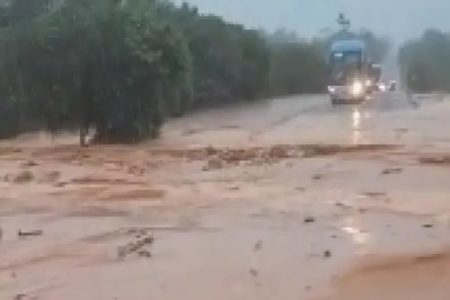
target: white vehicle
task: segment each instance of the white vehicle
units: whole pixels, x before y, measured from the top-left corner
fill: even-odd
[[[330,96],[332,104],[349,103],[359,103],[365,100],[367,93],[367,88],[365,84],[362,80],[354,79],[351,84],[329,86],[328,89]]]

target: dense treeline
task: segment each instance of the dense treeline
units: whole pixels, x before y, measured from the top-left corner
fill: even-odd
[[[195,108],[239,101],[256,99],[264,94],[264,89],[267,84],[270,54],[264,39],[257,31],[246,29],[240,25],[227,23],[222,18],[211,15],[199,15],[197,8],[184,4],[179,8],[168,2],[163,2],[159,7],[159,16],[171,22],[179,32],[183,34],[190,50],[193,70],[192,79],[193,97],[190,102],[188,108]]]
[[[199,14],[196,8],[186,4],[178,7],[165,0],[12,0],[0,5],[0,138],[9,137],[22,132],[45,129],[54,132],[67,129],[79,129],[82,144],[87,130],[94,129],[97,142],[136,142],[145,138],[157,136],[160,128],[167,118],[182,115],[190,110],[242,101],[250,101],[273,95],[323,91],[326,85],[326,40],[309,42],[294,38],[281,38],[280,34],[268,36],[258,31],[247,29],[240,25],[228,23],[216,16]]]
[[[401,70],[402,78],[406,87],[415,92],[446,91],[450,91],[450,35],[436,30],[428,30],[423,34],[421,38],[407,42],[399,51],[399,61]]]
[[[170,107],[167,100],[189,97],[192,71],[189,50],[182,35],[158,17],[156,9],[157,1],[135,0],[122,1],[108,0],[67,0],[63,1],[37,0],[42,5],[30,6],[21,4],[31,0],[17,0],[4,9],[5,23],[0,40],[2,47],[0,71],[2,76],[0,93],[3,101],[8,103],[2,114],[8,115],[13,109],[17,122],[2,132],[5,136],[33,128],[44,127],[52,131],[74,127],[84,132],[89,128],[95,128],[97,140],[101,142],[131,142],[157,134]]]
[[[323,92],[327,82],[327,67],[326,52],[321,46],[296,39],[290,40],[283,37],[283,33],[279,32],[269,38],[269,44],[271,55],[271,62],[269,76],[270,79],[268,88],[271,95],[285,95],[303,93],[312,93]]]

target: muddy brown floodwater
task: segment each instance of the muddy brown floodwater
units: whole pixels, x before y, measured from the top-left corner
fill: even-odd
[[[446,130],[450,113],[450,98],[434,95],[414,96],[413,103],[401,93],[378,94],[359,106],[331,106],[324,95],[292,97],[202,112],[169,122],[165,127],[161,139],[137,146],[95,146],[79,149],[76,136],[68,134],[51,138],[43,134],[26,135],[0,143],[0,299],[45,300],[146,300],[150,299],[241,300],[361,300],[384,299],[391,300],[450,299],[450,160],[450,136]]]

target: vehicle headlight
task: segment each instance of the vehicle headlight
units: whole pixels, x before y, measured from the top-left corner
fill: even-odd
[[[372,81],[370,80],[366,80],[366,87],[368,87],[372,86]]]
[[[335,87],[329,86],[328,89],[329,94],[330,93],[334,93],[336,91]]]
[[[363,92],[363,84],[359,81],[355,81],[352,85],[351,90],[352,94],[356,96],[359,95],[361,95]]]

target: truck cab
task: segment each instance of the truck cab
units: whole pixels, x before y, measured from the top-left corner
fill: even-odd
[[[329,80],[328,89],[332,104],[347,103],[359,103],[365,100],[368,94],[371,92],[372,78],[370,74],[371,65],[368,60],[366,46],[364,42],[359,40],[343,40],[332,43],[329,58]]]

